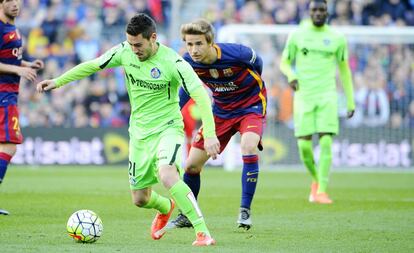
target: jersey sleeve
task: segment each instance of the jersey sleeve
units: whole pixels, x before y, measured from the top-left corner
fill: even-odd
[[[121,54],[124,42],[107,51],[99,57],[89,61],[80,64],[74,67],[55,79],[54,80],[57,86],[60,87],[64,85],[73,81],[79,80],[91,75],[103,69],[108,68],[119,66],[121,65]]]
[[[348,61],[348,49],[346,40],[345,36],[342,35],[341,39],[340,37],[340,41],[338,49],[336,53],[336,58],[338,62],[343,62]]]
[[[187,94],[183,88],[184,87],[180,87],[179,92],[179,100],[180,110],[182,110],[186,104],[187,104],[189,100],[190,102],[191,97]]]
[[[175,65],[176,70],[175,78],[181,85],[183,89],[180,93],[180,100],[183,99],[183,100],[180,104],[186,99],[193,98],[200,111],[202,124],[203,124],[203,133],[206,138],[212,137],[216,135],[215,130],[214,118],[213,116],[210,97],[209,97],[207,92],[203,86],[201,81],[189,63],[185,61],[181,57],[176,60]]]
[[[295,39],[295,33],[291,33],[288,38],[282,54],[282,59],[286,59],[292,61],[294,60],[296,55],[297,49]]]
[[[187,94],[191,95],[192,92],[199,87],[202,87],[202,82],[197,75],[193,69],[190,64],[180,57],[176,60],[175,65],[175,70],[177,71],[173,71],[174,78],[183,88]]]
[[[347,100],[347,110],[350,111],[355,109],[354,93],[353,89],[352,74],[348,61],[348,51],[347,44],[345,36],[342,36],[339,47],[338,48],[336,56],[337,58],[339,69],[340,79],[341,79],[344,90]]]
[[[122,63],[122,53],[125,48],[129,46],[126,42],[123,42],[113,47],[94,60],[101,70],[102,69],[111,68],[120,66]]]
[[[261,58],[256,52],[255,50],[249,47],[243,46],[245,45],[240,45],[240,57],[242,61],[243,62],[248,65],[252,66],[254,70],[256,70],[260,75],[262,72],[263,66],[263,62]]]
[[[295,34],[291,33],[288,38],[285,46],[283,51],[280,63],[280,69],[283,74],[287,77],[289,83],[297,79],[296,75],[293,70],[292,67],[292,63],[296,56],[297,49],[295,41]]]

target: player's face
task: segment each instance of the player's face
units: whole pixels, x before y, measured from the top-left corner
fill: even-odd
[[[2,4],[0,4],[2,12],[3,12],[7,19],[8,18],[9,20],[13,20],[19,15],[20,9],[20,0],[4,0]]]
[[[185,35],[185,40],[186,48],[191,57],[193,61],[198,62],[204,63],[208,63],[208,60],[210,57],[211,48],[212,44],[209,44],[206,40],[206,39],[205,35],[192,35],[189,34]]]
[[[127,41],[130,45],[133,51],[137,56],[141,62],[146,60],[156,53],[156,45],[155,47],[156,39],[156,35],[154,32],[149,39],[143,38],[141,33],[136,36],[132,36],[127,33]]]
[[[322,2],[318,2],[312,1],[310,4],[309,8],[310,10],[310,15],[312,22],[315,26],[320,27],[324,25],[326,21],[328,14],[327,10],[327,6],[326,4]]]

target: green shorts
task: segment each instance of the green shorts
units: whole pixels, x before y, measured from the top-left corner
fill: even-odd
[[[338,134],[339,128],[337,97],[335,96],[328,97],[317,99],[303,99],[303,97],[295,96],[294,101],[294,121],[295,137],[299,137],[311,135],[317,133],[329,133]]]
[[[129,144],[129,178],[130,188],[136,190],[147,188],[159,182],[158,175],[158,168],[162,165],[175,165],[180,174],[181,170],[182,145],[184,140],[184,134],[182,129],[178,128],[170,128],[159,134],[155,134],[141,140],[131,138]]]

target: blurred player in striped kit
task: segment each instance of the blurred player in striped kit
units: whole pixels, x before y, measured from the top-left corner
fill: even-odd
[[[32,82],[36,79],[38,69],[42,69],[44,65],[43,61],[37,60],[30,62],[22,59],[23,48],[22,47],[22,39],[20,34],[14,25],[15,19],[19,14],[20,10],[20,0],[0,0],[0,92],[0,185],[5,176],[9,162],[16,152],[16,145],[22,143],[23,139],[19,124],[18,98],[20,78],[22,77]],[[0,214],[7,215],[8,211],[0,209]]]

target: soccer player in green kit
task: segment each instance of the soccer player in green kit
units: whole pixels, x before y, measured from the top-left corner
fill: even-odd
[[[346,38],[325,23],[328,16],[326,0],[311,0],[309,7],[311,21],[303,21],[297,30],[291,33],[284,48],[280,66],[281,71],[287,76],[289,84],[295,92],[294,101],[294,120],[295,136],[298,140],[298,146],[300,157],[312,176],[311,193],[308,201],[323,204],[329,204],[333,202],[327,194],[327,188],[332,158],[332,136],[338,134],[339,127],[337,107],[336,76],[336,66],[338,65],[342,82],[347,100],[347,115],[349,119],[353,116],[355,107],[353,92],[352,76],[348,62],[348,52]],[[314,161],[312,139],[313,134],[319,134],[320,155],[317,169]],[[292,67],[293,63],[295,67],[295,72]]]
[[[199,246],[214,245],[215,241],[210,235],[201,212],[190,188],[180,179],[181,153],[184,138],[183,127],[183,120],[180,112],[178,94],[179,87],[183,86],[189,93],[196,103],[202,115],[202,120],[208,140],[204,147],[214,160],[217,156],[220,146],[215,133],[215,128],[210,99],[200,80],[189,64],[173,50],[157,42],[156,26],[154,21],[147,15],[140,13],[131,18],[126,28],[126,40],[106,52],[101,56],[93,60],[81,63],[57,78],[50,80],[45,80],[37,84],[37,91],[42,92],[57,88],[73,81],[81,79],[101,70],[120,66],[124,68],[127,81],[127,89],[131,105],[131,112],[129,126],[130,143],[129,148],[129,179],[133,203],[138,207],[159,210],[152,224],[151,235],[154,240],[160,239],[165,234],[165,227],[176,203],[191,221],[196,233],[196,239],[192,245]],[[171,200],[156,193],[151,187],[160,181],[167,188],[172,196]]]

